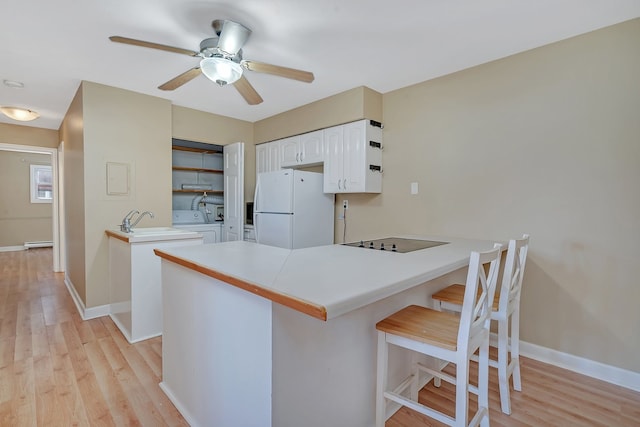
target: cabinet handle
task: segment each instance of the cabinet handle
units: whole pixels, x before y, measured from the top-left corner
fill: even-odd
[[[300,162],[300,154],[298,153],[296,153],[296,162]]]
[[[337,183],[338,188],[340,191],[341,187],[341,179],[339,179]]]
[[[346,179],[343,179],[343,189],[346,190]]]

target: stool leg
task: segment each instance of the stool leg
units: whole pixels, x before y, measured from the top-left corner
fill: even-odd
[[[519,307],[514,310],[511,316],[511,328],[510,349],[511,361],[514,365],[513,372],[513,379],[514,389],[517,391],[522,391],[521,382],[519,358]]]
[[[413,377],[411,384],[410,397],[412,401],[418,402],[420,370],[418,368],[418,354],[415,352],[411,352],[411,362]]]
[[[509,343],[508,336],[508,319],[500,319],[498,322],[498,375],[500,394],[502,412],[508,415],[511,413],[510,402],[510,391],[508,371],[508,347]]]
[[[456,361],[456,399],[455,422],[455,426],[466,427],[468,423],[468,397],[469,389],[468,391],[469,377],[469,361],[467,355],[460,355],[459,360]]]
[[[488,335],[481,345],[479,350],[478,369],[478,409],[484,408],[485,414],[481,420],[481,427],[489,427],[489,405],[488,394],[489,372],[489,342]]]
[[[376,427],[384,427],[386,419],[386,403],[384,393],[387,387],[388,355],[388,345],[385,332],[378,331],[377,360],[377,375],[376,398]]]

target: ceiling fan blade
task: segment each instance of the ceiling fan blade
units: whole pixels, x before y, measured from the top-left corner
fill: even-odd
[[[313,73],[296,69],[279,66],[248,60],[242,60],[241,65],[246,69],[252,71],[270,74],[287,78],[309,83],[313,81],[314,77]]]
[[[194,51],[166,45],[150,42],[134,39],[118,36],[112,36],[108,38],[114,42],[145,47],[161,50],[192,56],[197,56],[200,54]]]
[[[236,55],[246,42],[252,31],[238,23],[227,20],[213,20],[212,25],[219,37],[218,43],[217,47],[226,53],[232,56]]]
[[[257,92],[245,77],[241,75],[241,78],[234,83],[234,86],[246,101],[250,105],[255,105],[259,104],[263,102],[263,100]]]
[[[167,91],[174,90],[190,81],[201,74],[200,68],[196,67],[185,72],[170,80],[158,87],[159,89]]]

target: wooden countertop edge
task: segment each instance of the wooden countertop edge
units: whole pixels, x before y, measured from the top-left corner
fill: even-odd
[[[154,249],[154,253],[158,256],[166,260],[219,280],[272,301],[313,317],[325,321],[327,320],[327,312],[324,306],[319,305],[268,289],[261,287],[257,285],[222,273],[193,262],[169,254],[158,249]]]
[[[130,240],[128,237],[125,237],[120,234],[113,232],[110,230],[105,230],[107,236],[115,238],[125,242],[129,244]]]

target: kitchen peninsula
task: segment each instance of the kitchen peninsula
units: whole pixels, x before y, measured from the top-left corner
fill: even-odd
[[[155,250],[162,260],[163,316],[163,389],[191,425],[242,426],[372,426],[374,422],[376,322],[409,304],[430,304],[429,295],[455,281],[464,281],[470,252],[493,248],[493,241],[424,237],[417,238],[440,241],[447,244],[406,253],[400,253],[341,245],[333,245],[292,250],[239,241],[211,245]],[[390,356],[399,362],[393,376],[399,379],[406,375],[406,354],[393,351]]]

